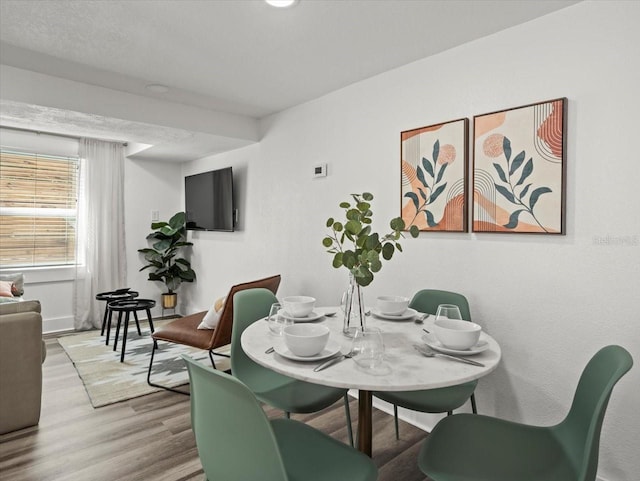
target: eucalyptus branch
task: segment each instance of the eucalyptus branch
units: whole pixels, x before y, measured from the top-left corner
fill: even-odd
[[[366,192],[361,194],[351,194],[355,206],[348,202],[343,202],[338,205],[345,211],[346,222],[337,221],[333,218],[329,218],[326,222],[326,227],[331,229],[331,234],[323,238],[323,245],[333,257],[333,268],[345,267],[353,274],[358,284],[362,286],[368,286],[373,280],[374,274],[382,269],[382,260],[390,260],[397,249],[402,253],[402,248],[398,240],[405,237],[402,232],[405,228],[405,224],[401,217],[393,218],[389,224],[391,231],[381,236],[377,233],[371,231],[372,213],[370,201],[374,199],[372,194]],[[417,237],[419,232],[417,226],[412,226],[410,230],[412,237]],[[352,249],[344,245],[347,240],[352,244]]]

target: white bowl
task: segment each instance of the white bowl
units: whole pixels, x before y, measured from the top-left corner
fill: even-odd
[[[315,305],[316,299],[308,296],[289,296],[282,299],[282,304],[285,311],[292,317],[305,317],[311,313]]]
[[[481,326],[472,322],[463,320],[445,319],[439,319],[434,322],[434,333],[438,340],[444,347],[457,350],[463,350],[468,349],[477,344],[481,331]]]
[[[404,313],[407,309],[409,304],[409,298],[400,296],[379,296],[377,299],[377,307],[380,313],[387,315],[400,315]]]
[[[297,324],[286,326],[283,330],[285,345],[294,355],[304,357],[313,356],[321,352],[326,346],[328,342],[330,332],[329,328],[323,325],[303,323],[305,324]]]

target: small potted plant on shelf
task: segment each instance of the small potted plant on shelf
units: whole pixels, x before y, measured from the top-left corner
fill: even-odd
[[[183,247],[194,245],[186,240],[186,217],[184,212],[178,212],[167,222],[153,222],[151,226],[152,232],[145,239],[153,241],[152,247],[137,250],[142,253],[147,264],[139,270],[152,269],[148,276],[148,280],[164,282],[167,292],[162,294],[162,309],[175,309],[177,302],[177,293],[175,292],[182,282],[194,282],[196,275],[189,261],[182,257],[177,257]]]
[[[345,312],[345,323],[343,331],[346,335],[350,335],[354,329],[353,325],[358,323],[364,328],[364,308],[362,297],[361,287],[367,286],[374,280],[374,274],[381,270],[383,260],[389,261],[396,251],[403,251],[399,239],[404,237],[405,223],[401,217],[394,218],[389,222],[390,232],[382,236],[376,232],[372,232],[372,221],[373,213],[371,209],[372,193],[365,192],[361,194],[351,194],[354,204],[343,202],[338,205],[345,211],[345,221],[343,222],[330,218],[326,221],[326,227],[330,229],[330,233],[323,238],[323,245],[333,257],[332,264],[334,268],[344,267],[350,271],[350,281],[344,302]],[[419,228],[413,224],[409,229],[410,235],[415,238],[419,235]]]

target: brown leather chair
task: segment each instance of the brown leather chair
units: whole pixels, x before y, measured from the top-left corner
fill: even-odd
[[[216,349],[230,344],[233,321],[233,300],[235,293],[243,290],[255,288],[265,288],[276,294],[281,280],[281,275],[235,285],[229,291],[216,328],[212,330],[197,328],[208,311],[205,311],[179,318],[158,329],[152,334],[153,344],[147,379],[149,385],[184,394],[188,393],[172,388],[153,383],[150,379],[155,351],[158,347],[158,341],[165,341],[184,345],[209,351],[209,355],[213,368],[216,369],[213,354],[229,358],[229,354],[214,351]]]

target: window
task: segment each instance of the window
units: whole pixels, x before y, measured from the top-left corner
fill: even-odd
[[[10,151],[2,149],[0,153],[0,267],[29,267],[71,265],[75,264],[76,227],[79,159],[71,157],[60,157]]]

